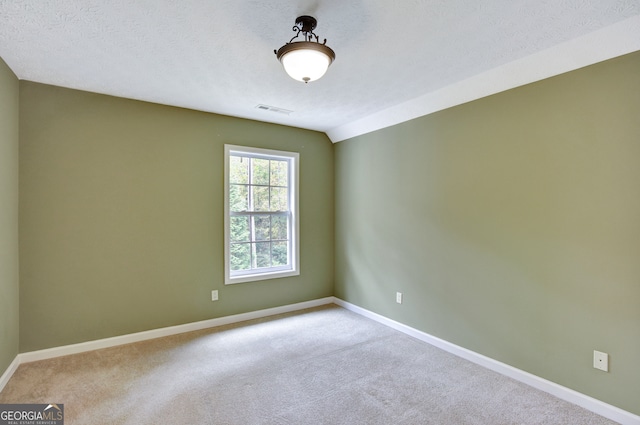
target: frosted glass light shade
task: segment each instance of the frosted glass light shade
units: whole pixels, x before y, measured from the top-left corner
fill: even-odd
[[[335,58],[335,52],[325,45],[314,42],[303,41],[291,43],[284,45],[277,53],[279,59],[288,75],[294,79],[303,82],[315,81],[323,76]]]

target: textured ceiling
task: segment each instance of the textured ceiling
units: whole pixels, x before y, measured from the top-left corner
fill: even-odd
[[[625,22],[640,22],[640,0],[225,0],[0,0],[0,55],[20,79],[211,112],[266,121],[327,132],[370,117],[385,110],[573,40]],[[297,15],[310,14],[318,19],[317,33],[336,53],[336,60],[322,80],[305,85],[287,77],[273,52],[293,36],[291,29]],[[259,103],[293,111],[288,115],[255,108]],[[640,49],[634,39],[629,49]],[[640,36],[640,31],[631,29],[631,34]]]

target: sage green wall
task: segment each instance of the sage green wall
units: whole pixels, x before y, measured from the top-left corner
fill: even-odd
[[[640,415],[640,162],[640,53],[634,53],[345,141],[335,146],[336,188],[336,296],[446,340]],[[592,369],[593,349],[610,353],[610,373]],[[404,304],[395,304],[395,291],[404,292]]]
[[[18,192],[19,110],[19,83],[16,77],[0,57],[0,377],[18,354],[19,326],[19,273],[18,250]]]
[[[333,146],[325,135],[320,133],[21,81],[20,86],[20,351],[29,351],[262,309],[333,295],[333,197]],[[226,143],[300,152],[301,273],[299,277],[223,286],[223,147]],[[210,291],[218,288],[220,300],[212,303]]]

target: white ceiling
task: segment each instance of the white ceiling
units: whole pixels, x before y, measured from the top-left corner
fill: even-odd
[[[640,0],[135,0],[0,0],[0,55],[20,79],[327,132],[334,142],[469,100],[640,49]],[[296,17],[307,13],[319,19],[316,32],[336,53],[336,60],[322,79],[306,85],[288,78],[273,53],[294,35],[292,28]],[[290,115],[256,109],[258,103],[293,111]]]

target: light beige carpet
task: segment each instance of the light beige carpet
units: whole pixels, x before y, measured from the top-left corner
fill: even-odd
[[[608,420],[576,406],[459,358],[377,323],[334,305],[216,328],[21,365],[0,394],[0,403],[64,403],[66,424],[296,424],[457,424],[614,424]]]

